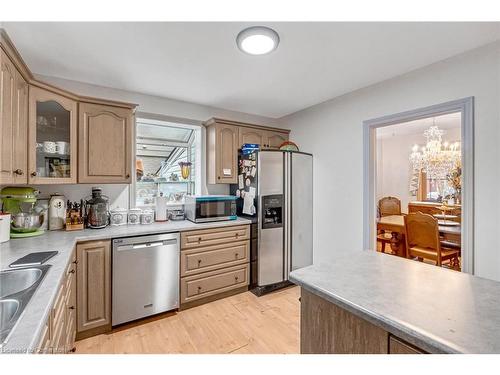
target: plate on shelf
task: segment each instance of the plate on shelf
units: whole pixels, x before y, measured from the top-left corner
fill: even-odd
[[[462,225],[458,222],[451,221],[447,220],[438,220],[438,224],[441,226],[459,226]]]
[[[438,219],[456,219],[459,217],[456,215],[448,215],[438,214],[434,214],[433,216]]]

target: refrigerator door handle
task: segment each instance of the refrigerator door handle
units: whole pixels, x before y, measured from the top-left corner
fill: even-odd
[[[285,198],[284,200],[285,204],[284,211],[285,209],[284,238],[284,248],[285,252],[284,261],[284,280],[289,280],[289,274],[291,270],[291,261],[292,259],[291,254],[292,250],[291,237],[291,195],[292,193],[291,188],[292,170],[291,165],[292,161],[292,157],[291,153],[284,153],[284,184]]]

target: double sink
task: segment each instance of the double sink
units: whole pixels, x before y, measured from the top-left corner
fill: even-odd
[[[50,268],[50,265],[42,265],[40,266],[1,271],[0,272],[0,346],[6,343],[10,333],[19,319],[37,288]]]

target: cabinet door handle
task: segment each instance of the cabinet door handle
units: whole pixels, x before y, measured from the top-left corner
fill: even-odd
[[[13,173],[20,176],[24,174],[24,173],[21,169],[17,169],[13,171]]]
[[[126,177],[127,179],[130,178],[130,174],[126,174]]]
[[[239,255],[238,253],[235,253],[235,257],[236,259],[240,256]]]
[[[235,276],[235,282],[239,281],[238,280],[238,276]]]
[[[37,176],[37,172],[32,172],[31,175],[32,177],[36,177]]]
[[[202,261],[201,259],[198,259],[198,266],[200,266]]]
[[[75,270],[73,269],[69,271],[69,273],[74,274],[75,272]]]
[[[219,175],[218,177],[217,177],[219,181],[221,178]]]
[[[198,240],[198,242],[201,242],[202,241],[202,237],[199,237]]]
[[[70,310],[74,310],[76,308],[74,306],[70,306],[68,307]]]
[[[201,286],[198,286],[198,293],[200,293],[202,288]]]
[[[71,263],[75,264],[78,264],[78,260],[76,260]]]

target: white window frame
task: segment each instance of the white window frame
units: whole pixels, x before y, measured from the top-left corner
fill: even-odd
[[[200,195],[203,190],[202,184],[205,166],[202,157],[202,151],[205,136],[202,123],[198,121],[148,113],[142,112],[136,113],[136,118],[134,130],[133,153],[133,176],[129,189],[129,208],[136,208],[136,155],[137,133],[136,128],[138,122],[145,122],[153,124],[164,125],[171,124],[181,128],[194,130],[196,132],[195,143],[196,152],[195,159],[195,164],[194,168],[196,173],[194,181],[195,183],[195,195]]]

